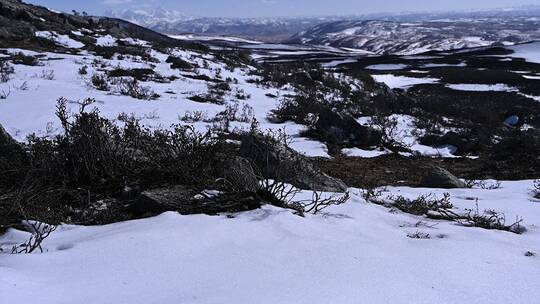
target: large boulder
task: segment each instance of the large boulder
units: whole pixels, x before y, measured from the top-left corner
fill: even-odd
[[[337,113],[328,108],[323,108],[319,111],[317,120],[314,127],[318,137],[328,142],[333,142],[361,148],[366,148],[380,145],[382,138],[382,133],[379,131],[369,127],[363,126],[356,121],[353,117],[346,115]]]
[[[464,155],[470,153],[476,153],[482,148],[479,140],[470,134],[461,134],[451,131],[443,135],[428,135],[421,138],[420,143],[426,145],[436,147],[451,145],[457,148],[455,154],[460,155]]]
[[[13,170],[18,168],[22,166],[26,161],[26,154],[20,144],[8,134],[6,130],[0,124],[0,181],[4,178],[9,180],[6,171],[12,172]]]
[[[422,180],[419,187],[430,188],[441,188],[445,189],[460,188],[467,188],[466,183],[455,176],[447,170],[440,167],[433,167],[430,171]]]
[[[259,180],[249,160],[245,158],[237,156],[232,156],[224,154],[218,154],[213,167],[216,168],[216,175],[223,179],[227,186],[237,191],[246,191],[254,193],[259,190]]]
[[[345,192],[348,188],[341,180],[329,176],[313,165],[307,158],[280,142],[258,135],[249,134],[244,136],[241,140],[241,145],[239,153],[240,156],[251,160],[259,174],[265,178],[274,179],[289,183],[301,189],[306,189],[318,191],[339,192]]]

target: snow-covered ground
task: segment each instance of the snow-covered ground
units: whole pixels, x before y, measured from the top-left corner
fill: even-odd
[[[480,84],[447,84],[446,86],[454,90],[469,91],[495,91],[506,92],[515,90],[515,88],[512,88],[504,84],[496,84],[492,85]]]
[[[538,63],[540,63],[540,43],[538,42],[534,42],[536,43],[532,43],[519,45],[508,47],[510,49],[514,51],[514,53],[510,55],[509,56],[517,58],[522,58],[529,62]]]
[[[408,65],[402,64],[378,64],[374,65],[371,65],[366,67],[366,69],[371,70],[400,70],[404,69],[408,67]]]
[[[493,190],[477,189],[440,190],[404,188],[390,188],[383,195],[393,194],[411,197],[431,193],[441,197],[444,191],[450,193],[452,202],[460,211],[467,208],[492,209],[505,213],[508,223],[521,216],[528,231],[521,235],[500,231],[465,227],[445,221],[437,221],[393,211],[364,201],[358,189],[351,189],[351,199],[347,204],[330,208],[324,214],[299,217],[286,210],[269,207],[233,216],[182,216],[171,212],[152,218],[95,227],[63,226],[45,241],[46,252],[27,255],[0,255],[0,302],[53,304],[74,303],[161,303],[393,303],[504,303],[537,304],[540,293],[537,282],[540,278],[540,201],[531,198],[532,181],[502,182],[501,188]],[[11,229],[0,241],[6,245],[22,242],[30,235]],[[415,239],[407,236],[418,233],[429,235],[429,239]],[[537,256],[525,256],[528,251]]]
[[[381,82],[386,84],[389,88],[405,88],[420,84],[428,84],[435,83],[439,82],[439,79],[433,78],[419,78],[403,76],[398,76],[390,74],[383,74],[379,75],[371,75],[377,82]]]
[[[15,73],[7,83],[0,83],[0,92],[11,92],[6,100],[0,100],[0,123],[17,140],[24,141],[28,135],[35,133],[41,136],[58,134],[61,125],[55,115],[57,99],[61,97],[67,98],[73,111],[77,110],[78,106],[77,102],[87,98],[95,98],[97,102],[95,105],[105,117],[116,119],[119,114],[125,113],[141,119],[141,123],[151,128],[166,128],[183,122],[179,119],[188,112],[201,111],[211,118],[225,109],[226,105],[195,102],[187,98],[199,94],[204,94],[208,91],[207,82],[182,76],[187,73],[171,69],[170,64],[165,62],[168,55],[154,50],[151,55],[160,60],[160,63],[148,62],[129,56],[109,60],[89,54],[76,55],[44,53],[48,59],[38,66],[14,65]],[[289,88],[277,89],[265,88],[246,82],[254,76],[248,76],[249,68],[228,71],[226,66],[210,57],[204,58],[199,54],[193,52],[177,50],[175,56],[200,64],[199,73],[214,78],[219,73],[223,79],[229,78],[238,80],[238,84],[232,84],[233,90],[225,99],[227,104],[238,103],[240,108],[248,104],[253,110],[253,115],[258,121],[262,130],[283,128],[292,138],[292,146],[300,152],[310,156],[328,157],[326,148],[321,142],[315,142],[299,136],[304,127],[293,123],[281,124],[272,124],[267,121],[267,114],[278,105],[279,99],[268,97],[269,93],[279,96],[293,93]],[[149,87],[161,96],[156,100],[140,100],[127,96],[97,90],[92,85],[90,79],[93,74],[103,73],[103,69],[95,64],[94,60],[99,60],[106,65],[105,71],[117,68],[149,68],[165,77],[174,76],[179,78],[166,84],[152,81],[140,82],[141,86]],[[110,36],[104,36],[97,40],[104,45],[115,45],[117,40]],[[234,94],[238,88],[252,97],[243,101],[236,100]],[[250,123],[232,122],[231,128],[249,129]],[[193,124],[202,132],[213,123],[197,122]],[[88,68],[88,75],[79,75],[78,70],[85,64]],[[11,48],[10,53],[23,52],[33,56],[37,53]],[[42,76],[52,70],[53,79]],[[203,60],[208,64],[208,68],[203,67]]]

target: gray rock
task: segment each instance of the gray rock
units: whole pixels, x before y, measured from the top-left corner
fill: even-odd
[[[280,180],[291,184],[301,189],[306,189],[318,191],[339,192],[346,192],[347,186],[339,179],[331,177],[324,173],[313,165],[307,158],[283,144],[257,135],[246,135],[242,139],[239,155],[252,161],[262,177]]]
[[[4,126],[0,125],[0,146],[11,145],[16,145],[18,144],[7,132],[3,127]]]
[[[201,195],[198,191],[186,186],[178,185],[174,186],[144,191],[131,207],[133,214],[140,215],[150,216],[169,211],[175,211],[183,215],[200,214],[204,214],[213,215],[223,213],[237,212],[253,210],[261,207],[261,201],[254,197],[248,192],[228,193],[212,196]]]
[[[461,180],[445,169],[438,167],[434,167],[422,180],[419,187],[432,188],[442,188],[446,189],[459,188],[465,188],[467,187],[466,183]]]
[[[230,156],[223,154],[219,154],[216,162],[216,166],[218,170],[218,175],[224,179],[228,186],[237,191],[246,191],[256,193],[259,189],[259,181],[249,160],[245,158],[237,156]]]

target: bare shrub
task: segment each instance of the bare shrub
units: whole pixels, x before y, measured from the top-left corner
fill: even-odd
[[[11,76],[14,72],[14,68],[6,61],[2,60],[0,60],[0,83],[4,83],[9,81],[11,77]]]
[[[410,147],[404,142],[405,136],[404,131],[399,129],[398,122],[397,118],[380,115],[376,115],[371,118],[370,123],[372,127],[382,132],[382,146],[389,149],[393,151],[403,151],[408,149]]]
[[[491,229],[502,230],[520,234],[527,230],[521,225],[523,221],[521,218],[517,218],[513,223],[507,225],[505,215],[493,210],[485,210],[484,213],[480,213],[477,204],[475,209],[467,209],[465,214],[459,214],[452,210],[453,206],[450,200],[450,195],[446,192],[442,198],[437,198],[432,194],[426,195],[422,195],[414,199],[409,199],[402,196],[390,196],[385,199],[371,198],[369,202],[389,207],[395,208],[403,212],[420,216],[425,216],[432,219],[447,220],[452,221],[464,226],[473,227],[478,227],[486,229]]]
[[[54,70],[45,70],[47,69],[43,70],[42,69],[40,77],[43,79],[48,80],[54,80],[55,78],[55,74]]]
[[[25,81],[21,83],[18,87],[14,85],[14,89],[15,88],[19,90],[24,91],[28,90],[28,83],[29,82]]]
[[[413,233],[409,233],[408,232],[407,237],[414,239],[429,239],[431,238],[430,234],[418,231],[417,231]]]
[[[28,227],[32,235],[25,243],[12,247],[11,254],[29,254],[39,250],[42,254],[43,250],[42,245],[44,240],[50,236],[57,228],[57,226],[35,221],[26,221],[25,223]]]
[[[540,178],[539,180],[535,180],[534,183],[534,191],[533,189],[536,198],[540,199]]]
[[[243,104],[241,110],[239,103],[232,102],[227,104],[225,110],[218,113],[214,119],[214,121],[220,121],[224,120],[240,122],[247,123],[252,121],[254,115],[254,111],[252,107],[247,104]]]
[[[402,196],[392,197],[390,198],[393,202],[392,206],[395,207],[404,212],[416,215],[427,215],[432,212],[447,214],[453,207],[450,201],[450,193],[445,193],[442,198],[438,199],[433,195],[422,195],[414,199],[409,199]]]
[[[79,68],[78,73],[80,75],[87,75],[88,73],[88,67],[87,65],[83,65],[83,66]]]
[[[103,91],[109,91],[110,89],[106,76],[103,74],[93,74],[91,78],[91,82],[94,87],[98,90]]]
[[[159,95],[154,92],[150,87],[146,86],[141,86],[135,78],[131,79],[122,77],[120,78],[116,78],[112,81],[115,86],[115,91],[119,94],[132,97],[137,99],[146,100],[153,100],[159,98]]]
[[[207,113],[208,112],[195,110],[196,111],[186,111],[184,115],[183,116],[179,116],[179,120],[188,123],[193,123],[198,122],[205,121],[209,118]]]
[[[1,89],[0,92],[0,100],[3,100],[8,98],[11,93],[11,89],[8,85],[7,90]]]
[[[278,207],[294,210],[298,215],[303,216],[306,214],[317,214],[328,207],[340,205],[346,203],[350,197],[350,193],[327,195],[321,192],[313,191],[310,199],[299,200],[295,197],[302,191],[288,184],[278,180],[273,180],[265,179],[261,181],[261,186],[257,194],[261,200]]]
[[[501,186],[501,182],[499,181],[491,182],[480,180],[475,180],[467,179],[469,180],[465,180],[465,181],[467,188],[478,188],[486,190],[495,190],[500,188]]]
[[[477,203],[476,208],[467,210],[467,214],[456,220],[463,225],[467,226],[484,228],[485,229],[491,229],[502,230],[520,234],[526,231],[525,227],[522,226],[523,219],[517,217],[516,220],[510,224],[507,224],[505,215],[494,210],[486,210],[482,213],[479,212],[478,204]]]

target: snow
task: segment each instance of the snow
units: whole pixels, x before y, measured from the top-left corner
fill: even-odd
[[[107,60],[85,53],[78,55],[42,53],[51,60],[43,61],[44,66],[34,66],[14,65],[15,73],[8,83],[0,84],[0,91],[9,89],[11,93],[7,99],[0,101],[0,124],[16,139],[22,142],[29,135],[35,133],[39,136],[52,136],[61,132],[61,127],[55,115],[55,106],[58,98],[65,97],[70,101],[68,105],[71,111],[77,111],[78,106],[75,102],[87,98],[94,98],[98,101],[95,105],[103,116],[115,120],[119,114],[125,113],[141,119],[141,123],[152,129],[169,127],[182,122],[178,119],[187,112],[203,111],[211,118],[225,109],[225,105],[195,102],[188,99],[190,96],[207,93],[207,85],[205,81],[190,79],[182,76],[178,70],[170,70],[170,64],[165,62],[168,55],[153,51],[152,56],[160,60],[160,63],[148,63],[126,55],[122,60],[117,59]],[[199,73],[214,77],[217,69],[221,69],[223,79],[229,77],[238,79],[238,85],[231,85],[234,89],[242,89],[252,97],[248,100],[240,102],[232,96],[226,96],[226,103],[238,102],[240,110],[245,103],[253,108],[255,117],[259,123],[262,130],[276,130],[285,127],[286,132],[293,140],[291,146],[300,153],[315,157],[329,157],[326,146],[320,142],[307,139],[300,136],[305,127],[294,123],[280,124],[273,124],[267,121],[268,113],[277,107],[279,100],[265,95],[269,93],[279,96],[295,93],[290,88],[272,89],[261,87],[246,81],[254,76],[248,75],[248,70],[237,69],[233,72],[228,71],[223,64],[208,58],[209,68],[199,68]],[[160,95],[159,99],[151,101],[139,100],[130,97],[96,90],[91,86],[89,77],[98,71],[91,65],[95,59],[100,59],[107,65],[106,69],[123,68],[150,68],[164,76],[175,75],[178,79],[169,83],[139,82],[143,86],[147,86]],[[176,51],[175,55],[190,61],[194,60],[202,66],[200,55],[194,52]],[[43,70],[54,70],[55,80],[48,80],[40,77]],[[250,123],[232,122],[231,128],[249,130]],[[197,122],[193,124],[199,131],[204,132],[213,123]],[[84,65],[88,65],[88,75],[78,75],[78,69]],[[10,49],[9,53],[18,53],[20,49]],[[22,51],[30,55],[36,55],[36,52]],[[27,90],[19,89],[26,82]],[[145,41],[132,41],[137,44]],[[167,94],[169,90],[176,94]]]
[[[422,65],[421,68],[431,68],[448,67],[465,67],[466,65],[466,64],[462,62],[463,63],[455,64],[435,64],[433,63]]]
[[[76,40],[72,39],[67,35],[60,35],[55,32],[47,31],[38,31],[34,34],[38,37],[44,38],[53,41],[57,44],[63,46],[67,48],[73,48],[77,49],[81,48],[85,46],[84,44]]]
[[[446,86],[451,89],[455,90],[468,91],[495,91],[506,92],[515,90],[516,89],[510,87],[505,84],[496,84],[492,85],[480,84],[447,84]]]
[[[334,60],[327,63],[322,64],[323,67],[330,68],[336,67],[343,64],[354,63],[358,62],[358,59],[340,59],[338,60]]]
[[[385,84],[392,89],[397,88],[405,88],[420,84],[431,84],[438,83],[440,79],[432,78],[419,78],[403,76],[398,76],[390,74],[383,74],[379,75],[373,75],[371,76],[378,82],[386,83]]]
[[[342,149],[342,153],[347,156],[352,157],[370,158],[374,158],[390,153],[389,151],[370,150],[366,150],[357,148],[345,148],[347,149]]]
[[[391,138],[409,148],[414,154],[418,154],[429,157],[437,157],[452,158],[457,157],[453,154],[457,151],[456,147],[450,145],[439,147],[432,147],[420,144],[416,134],[419,132],[423,132],[426,130],[419,129],[416,125],[416,118],[408,115],[398,114],[394,114],[387,117],[389,121],[395,121],[396,125],[396,130],[389,135]],[[390,151],[367,150],[355,149],[343,149],[342,151],[345,155],[369,158],[378,156],[390,153]],[[365,126],[370,126],[376,129],[380,128],[376,124],[372,124],[372,117],[366,116],[357,119],[358,123]],[[411,153],[407,153],[403,156],[411,156]]]
[[[101,46],[107,47],[116,46],[117,44],[117,39],[110,35],[105,35],[107,36],[103,36],[97,37],[96,45]]]
[[[182,35],[169,35],[169,37],[180,40],[197,41],[212,41],[217,40],[230,42],[245,43],[254,44],[258,44],[262,43],[262,42],[254,40],[246,39],[238,37],[226,36],[213,36],[201,35],[189,34],[186,34]]]
[[[347,204],[327,209],[327,213],[300,218],[288,211],[267,206],[255,211],[230,216],[183,216],[170,212],[153,218],[93,227],[63,226],[44,242],[46,253],[26,255],[4,255],[0,257],[0,298],[3,303],[28,303],[37,301],[41,304],[88,303],[162,303],[375,303],[494,303],[536,304],[540,295],[537,283],[540,276],[539,257],[525,257],[526,251],[540,253],[540,202],[531,197],[532,181],[503,182],[501,188],[494,190],[472,189],[443,190],[390,187],[384,195],[397,194],[412,197],[432,192],[440,198],[443,192],[449,192],[457,209],[474,208],[477,200],[480,210],[493,209],[506,213],[508,221],[522,215],[528,232],[522,235],[499,231],[465,227],[451,223],[405,214],[367,203],[359,195],[359,189],[351,189],[351,199]],[[11,230],[0,239],[0,243],[18,244],[28,237],[27,233]],[[411,239],[406,236],[417,231],[430,234],[431,239]]]
[[[537,43],[532,43],[517,45],[509,47],[507,47],[515,52],[509,56],[517,58],[524,58],[526,61],[534,63],[540,63],[540,43],[536,42]]]
[[[400,70],[404,69],[408,67],[408,65],[404,64],[378,64],[374,65],[371,65],[366,67],[366,69],[373,70]]]

